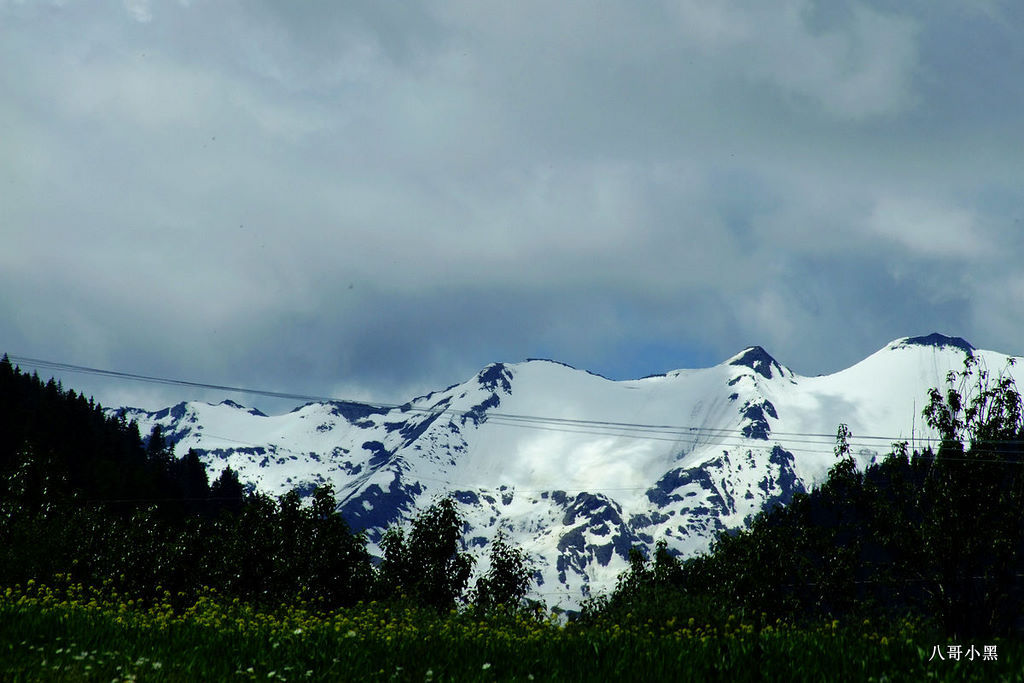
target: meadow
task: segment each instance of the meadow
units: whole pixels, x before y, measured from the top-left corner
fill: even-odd
[[[949,644],[910,620],[880,628],[868,622],[845,624],[834,621],[798,628],[730,614],[712,624],[684,616],[662,624],[625,619],[618,623],[565,624],[545,613],[490,613],[486,618],[468,609],[444,612],[392,603],[367,603],[341,610],[320,611],[314,603],[267,609],[209,594],[184,604],[169,593],[147,605],[120,596],[109,587],[89,588],[72,582],[58,588],[33,583],[0,589],[0,679],[16,681],[135,681],[252,680],[487,681],[710,680],[1024,681],[1024,649],[1017,641],[963,642],[960,661],[949,659]],[[982,659],[983,645],[996,646],[996,660]]]

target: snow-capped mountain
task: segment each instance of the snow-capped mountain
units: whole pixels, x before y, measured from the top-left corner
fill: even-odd
[[[751,347],[715,367],[674,372],[631,381],[614,381],[549,360],[491,364],[467,381],[391,409],[347,402],[310,403],[286,414],[270,416],[234,403],[184,403],[156,412],[122,409],[146,433],[158,423],[179,455],[196,448],[213,478],[227,464],[238,472],[241,480],[273,495],[332,482],[343,514],[354,529],[367,529],[374,543],[386,526],[402,522],[440,495],[454,495],[468,521],[465,540],[470,548],[482,548],[500,530],[532,556],[538,570],[536,593],[550,605],[573,607],[593,589],[610,589],[633,545],[651,546],[661,538],[683,555],[704,551],[721,530],[741,526],[765,506],[782,502],[823,480],[833,463],[836,425],[848,424],[856,457],[862,465],[888,452],[892,442],[906,440],[922,445],[930,435],[920,416],[930,387],[942,387],[949,370],[961,370],[969,353],[994,373],[1007,367],[1007,355],[975,349],[963,339],[934,335],[896,340],[853,367],[828,376],[806,377],[795,374],[759,347]]]

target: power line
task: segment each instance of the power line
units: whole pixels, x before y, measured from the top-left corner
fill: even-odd
[[[494,425],[594,436],[661,441],[676,443],[690,442],[692,448],[701,440],[717,447],[732,449],[752,449],[769,443],[749,436],[741,429],[579,419],[494,412],[488,412],[482,418]],[[8,355],[9,360],[20,365],[38,368],[97,375],[118,379],[258,395],[277,398],[328,403],[341,403],[364,406],[375,409],[396,410],[434,415],[446,414],[461,417],[479,415],[473,410],[432,407],[414,407],[411,402],[403,404],[360,401],[335,397],[257,389],[138,374],[124,371],[103,369],[17,355]],[[769,431],[772,441],[790,453],[830,454],[836,438],[834,433]],[[857,435],[850,440],[851,449],[873,451],[881,444],[891,444],[902,440],[898,436]],[[988,458],[959,458],[946,456],[947,460],[997,464],[1024,464],[1019,462]],[[255,447],[270,446],[206,433],[211,438]],[[915,441],[927,445],[940,443],[942,438],[914,436]],[[303,456],[308,455],[283,446],[273,445],[273,449]],[[1019,444],[1024,442],[1011,440],[998,442],[1005,444]]]
[[[462,417],[478,415],[474,410],[432,407],[417,407],[410,402],[402,404],[362,401],[335,397],[257,389],[138,374],[122,371],[110,370],[16,355],[8,355],[11,362],[30,367],[103,376],[118,379],[240,393],[285,399],[329,403],[344,403],[372,408],[429,414],[448,414]],[[727,438],[749,439],[742,429],[705,427],[565,418],[495,412],[489,412],[484,417],[493,424],[507,426],[545,428],[562,427],[567,434],[575,429],[580,433],[590,434],[585,428],[613,430],[607,433],[593,433],[601,435],[676,441],[682,437]],[[799,438],[812,439],[806,443],[828,442],[834,444],[835,433],[789,432],[770,430],[771,435],[800,443]],[[862,435],[857,440],[888,443],[899,441],[903,437]],[[917,437],[916,441],[939,442],[937,438]]]
[[[696,427],[674,425],[575,419],[489,412],[484,418],[497,425],[536,429],[566,433],[679,442],[692,437],[694,445],[699,439],[719,439],[713,445],[740,449],[760,445],[760,440],[749,437],[740,429]],[[475,412],[448,408],[420,408],[407,404],[374,403],[314,395],[246,388],[108,370],[21,356],[7,356],[13,363],[37,368],[96,375],[118,379],[249,394],[283,399],[363,405],[368,407],[427,413],[466,416]],[[835,434],[804,432],[784,432],[771,430],[772,437],[785,437],[789,443],[799,443],[823,448],[784,448],[788,451],[824,453],[828,445],[834,442]],[[473,486],[426,477],[419,478],[444,484],[449,490],[457,488],[498,493],[548,493],[549,489],[526,490],[508,486],[490,487]],[[131,499],[83,499],[84,504],[140,504],[171,501],[233,500],[228,498],[189,498],[185,499],[135,498]],[[298,455],[307,455],[283,446],[259,444],[207,433],[205,437],[255,447],[266,447],[274,453],[281,451]],[[1024,464],[1020,461],[984,458],[942,456],[942,459],[983,464]],[[564,492],[641,491],[651,490],[652,486],[634,487],[556,489]],[[893,437],[865,435],[856,438],[870,442],[892,442],[898,440]],[[894,583],[890,580],[866,579],[853,581],[858,584],[877,583]],[[574,592],[567,587],[566,591],[535,593],[541,595],[567,595]],[[915,441],[933,443],[942,439],[915,437]],[[791,588],[800,585],[817,585],[817,582],[784,584]],[[904,579],[903,582],[931,582],[933,579]],[[867,448],[868,444],[853,441],[850,446]],[[935,455],[914,455],[928,459],[940,459]],[[1004,440],[1003,444],[1021,444],[1016,440]],[[988,577],[977,576],[965,578],[984,579]]]
[[[322,396],[248,388],[145,375],[121,371],[102,369],[22,356],[10,355],[8,357],[12,363],[42,369],[47,369],[109,377],[113,378],[159,384],[224,391],[293,400],[332,402],[341,400]],[[382,407],[399,407],[395,405],[366,403],[366,405],[378,405]]]

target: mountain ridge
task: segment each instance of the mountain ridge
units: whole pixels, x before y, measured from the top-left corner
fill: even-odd
[[[403,522],[437,495],[450,495],[460,502],[467,518],[466,545],[479,547],[501,530],[531,556],[537,566],[538,594],[570,608],[594,589],[608,588],[625,564],[629,548],[665,539],[674,553],[690,554],[704,550],[721,531],[741,526],[766,506],[783,503],[822,480],[833,461],[831,436],[841,421],[855,434],[911,440],[927,434],[917,415],[929,387],[942,385],[949,370],[960,370],[967,352],[995,365],[1010,356],[976,349],[963,339],[936,334],[897,339],[851,367],[829,375],[808,378],[794,373],[756,345],[710,368],[677,370],[636,380],[612,380],[547,359],[489,364],[467,380],[391,408],[353,402],[309,403],[281,416],[258,415],[233,402],[180,404],[160,411],[120,410],[146,430],[159,423],[178,455],[194,447],[213,477],[229,464],[247,484],[273,495],[332,482],[338,492],[339,509],[354,528],[366,528],[374,545],[387,525]],[[855,457],[862,466],[888,451],[887,440],[854,439]]]

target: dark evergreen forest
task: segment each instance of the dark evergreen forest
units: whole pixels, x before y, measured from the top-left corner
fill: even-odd
[[[409,535],[396,528],[385,535],[383,561],[374,566],[363,533],[352,531],[337,510],[333,489],[321,486],[304,505],[297,490],[276,498],[245,490],[229,467],[210,485],[204,468],[194,451],[176,459],[157,428],[144,441],[136,424],[104,414],[102,407],[53,381],[45,382],[12,366],[6,354],[0,362],[0,585],[62,581],[103,587],[143,600],[163,599],[167,594],[185,606],[206,592],[270,607],[300,601],[328,610],[367,600],[407,600],[443,610],[465,601],[488,606],[520,606],[532,576],[523,553],[499,539],[491,547],[492,569],[468,590],[474,558],[460,548],[462,521],[452,500],[440,499],[414,519]]]

